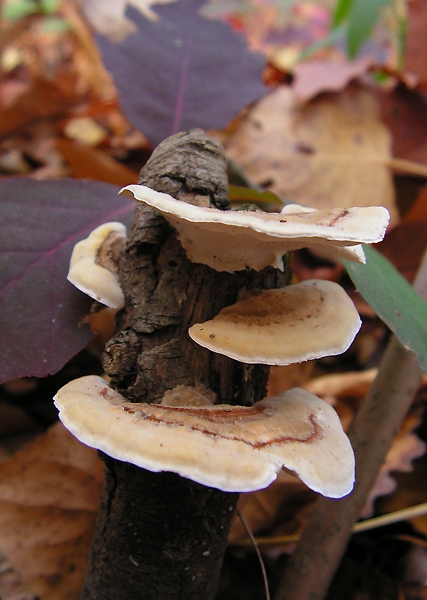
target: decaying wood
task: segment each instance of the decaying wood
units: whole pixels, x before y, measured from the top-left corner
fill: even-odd
[[[192,323],[210,319],[224,307],[235,302],[243,291],[282,287],[285,283],[284,274],[270,267],[259,274],[249,269],[235,274],[217,272],[204,265],[191,263],[187,258],[174,231],[156,211],[143,205],[137,205],[125,254],[120,264],[119,274],[127,305],[119,317],[117,333],[107,346],[104,359],[104,367],[116,389],[131,401],[159,402],[167,390],[181,384],[192,385],[200,382],[212,389],[221,403],[250,405],[264,397],[268,371],[264,366],[242,364],[197,346],[186,334]],[[104,490],[94,543],[83,594],[85,600],[187,599],[208,600],[214,597],[231,519],[238,496],[200,485],[170,473],[152,473],[107,457]],[[198,129],[169,138],[158,147],[141,173],[140,183],[185,201],[200,205],[227,209],[226,164],[221,146]]]

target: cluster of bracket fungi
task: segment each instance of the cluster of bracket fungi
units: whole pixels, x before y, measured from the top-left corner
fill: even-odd
[[[167,392],[159,404],[131,403],[99,377],[89,376],[71,382],[59,390],[55,398],[62,422],[83,443],[101,450],[112,457],[152,471],[172,471],[199,483],[226,491],[253,491],[270,485],[282,467],[294,473],[313,490],[330,497],[342,497],[351,491],[354,481],[354,455],[349,441],[333,408],[309,392],[296,387],[275,398],[267,398],[250,407],[216,404],[215,394],[203,386],[179,386]],[[232,272],[248,268],[259,271],[269,266],[283,269],[282,257],[287,251],[308,247],[328,257],[364,262],[362,243],[375,243],[383,238],[390,217],[384,207],[359,207],[346,209],[318,210],[287,204],[280,213],[222,210],[191,205],[141,185],[130,185],[119,192],[159,211],[174,228],[189,259],[220,271]],[[251,296],[223,309],[211,321],[193,324],[187,333],[196,344],[244,363],[284,365],[342,353],[349,347],[360,327],[359,315],[351,300],[340,286],[332,282],[314,279]],[[86,239],[76,245],[70,263],[69,280],[78,288],[106,306],[120,310],[124,303],[114,264],[108,261],[111,245],[126,238],[126,230],[121,223],[108,223],[99,227]]]

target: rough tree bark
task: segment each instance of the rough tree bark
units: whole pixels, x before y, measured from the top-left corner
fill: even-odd
[[[242,364],[199,347],[188,338],[187,330],[193,323],[210,319],[224,307],[235,302],[242,291],[283,287],[286,275],[272,267],[258,273],[248,269],[234,274],[217,272],[204,265],[191,263],[187,258],[174,231],[154,209],[137,205],[125,253],[120,262],[119,274],[127,305],[119,316],[116,336],[107,345],[103,366],[112,379],[112,385],[130,401],[159,402],[166,391],[182,384],[192,386],[200,382],[212,389],[221,403],[250,405],[264,397],[268,373],[268,367]],[[153,473],[105,456],[106,473],[95,537],[82,596],[84,600],[186,599],[209,600],[214,598],[237,495],[206,487],[171,473]],[[188,202],[223,209],[228,208],[226,164],[221,146],[198,129],[170,137],[159,146],[141,172],[140,183]]]

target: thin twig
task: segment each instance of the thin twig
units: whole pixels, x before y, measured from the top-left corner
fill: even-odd
[[[414,354],[405,350],[398,340],[393,336],[381,362],[378,373],[352,426],[349,435],[356,457],[356,481],[354,490],[348,497],[338,500],[323,498],[318,500],[311,514],[308,522],[295,551],[290,560],[276,596],[274,600],[322,600],[326,595],[331,581],[352,533],[354,523],[358,520],[360,514],[387,454],[412,402],[415,393],[421,381],[422,373]],[[427,253],[422,262],[415,284],[417,290],[425,299],[427,296]]]
[[[420,177],[427,177],[427,166],[423,164],[410,160],[402,159],[391,157],[387,163],[387,167],[388,166],[396,172],[414,175]]]
[[[365,520],[355,524],[353,530],[356,533],[361,532],[396,523],[404,520],[408,520],[414,518],[427,514],[427,503],[422,504],[395,511],[391,513]]]
[[[236,506],[236,513],[241,521],[248,535],[257,555],[260,565],[263,577],[265,590],[266,600],[270,600],[270,596],[269,592],[268,581],[266,572],[264,562],[259,549],[257,542],[254,537],[252,532],[249,527],[240,510]]]
[[[427,502],[417,505],[389,513],[376,517],[366,519],[357,523],[353,526],[352,533],[358,533],[370,530],[422,516],[427,514]],[[293,544],[298,542],[301,536],[299,535],[284,535],[280,536],[266,536],[264,537],[254,536],[254,539],[258,546],[274,546],[288,544]],[[233,546],[245,546],[253,545],[252,539],[243,539],[232,543]]]

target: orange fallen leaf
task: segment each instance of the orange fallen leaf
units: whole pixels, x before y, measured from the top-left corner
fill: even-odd
[[[16,129],[26,126],[36,119],[57,118],[64,116],[79,99],[77,95],[64,96],[55,84],[56,83],[40,78],[34,78],[31,85],[26,90],[17,100],[2,110],[2,116],[0,124],[0,136],[4,137],[11,134]],[[2,88],[0,88],[0,100],[1,96]]]
[[[126,166],[121,164],[100,150],[85,145],[72,140],[63,138],[57,140],[57,149],[71,168],[74,177],[79,178],[101,181],[122,186],[137,182],[138,178],[138,174],[134,172]]]

